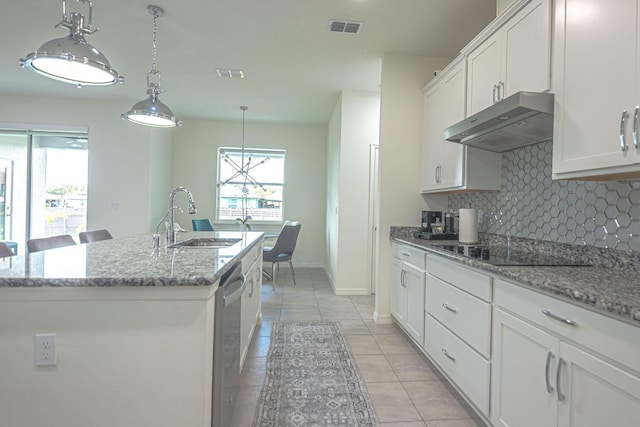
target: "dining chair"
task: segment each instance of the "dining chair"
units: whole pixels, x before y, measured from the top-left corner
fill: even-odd
[[[3,258],[10,257],[14,256],[14,252],[12,250],[6,243],[2,242],[0,242],[0,258]]]
[[[213,225],[209,219],[193,219],[192,221],[193,231],[214,231]]]
[[[27,247],[29,253],[37,252],[49,249],[75,245],[76,243],[73,238],[69,235],[59,235],[57,236],[31,239],[27,241]]]
[[[263,262],[272,262],[271,271],[272,289],[275,290],[275,277],[276,265],[287,260],[291,269],[294,286],[296,286],[295,273],[292,262],[293,255],[301,227],[301,223],[296,221],[286,221],[279,234],[273,247],[264,247],[263,252]]]
[[[112,239],[113,238],[109,231],[105,229],[96,230],[80,232],[79,235],[80,243],[89,243],[99,241]]]

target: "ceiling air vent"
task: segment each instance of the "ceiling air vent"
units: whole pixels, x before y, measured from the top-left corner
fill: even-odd
[[[328,28],[330,32],[349,33],[356,34],[360,33],[363,23],[359,22],[346,21],[330,20]]]
[[[219,77],[232,78],[244,78],[244,73],[242,70],[238,70],[226,69],[217,68],[216,70],[217,74]]]

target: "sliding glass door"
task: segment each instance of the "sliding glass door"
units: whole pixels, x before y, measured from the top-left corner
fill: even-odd
[[[70,234],[76,238],[78,233],[86,228],[87,196],[88,143],[87,132],[50,132],[27,130],[4,130],[0,129],[0,240],[16,245],[19,253],[25,253],[25,242],[29,239],[61,234]]]

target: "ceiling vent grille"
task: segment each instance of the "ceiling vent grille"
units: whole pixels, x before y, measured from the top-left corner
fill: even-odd
[[[362,28],[363,24],[362,22],[345,21],[331,20],[328,28],[330,32],[348,33],[355,34],[359,34]]]
[[[226,69],[217,68],[216,70],[217,74],[219,77],[230,78],[244,78],[244,73],[242,70],[238,70]]]

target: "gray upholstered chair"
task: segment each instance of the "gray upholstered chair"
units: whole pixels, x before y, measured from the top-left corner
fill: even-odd
[[[193,231],[214,231],[214,229],[213,225],[209,219],[193,219],[192,222]]]
[[[10,247],[5,243],[4,242],[0,242],[0,258],[12,257],[14,254]]]
[[[275,290],[275,267],[279,262],[288,261],[292,274],[294,285],[296,285],[295,276],[295,272],[292,263],[292,258],[296,245],[301,226],[301,222],[294,222],[286,221],[279,234],[273,247],[264,247],[263,252],[263,262],[272,262],[271,275],[273,289]]]
[[[51,237],[31,239],[27,241],[27,246],[29,254],[30,253],[61,247],[75,245],[76,243],[70,235],[60,235]]]
[[[98,229],[100,230],[85,231],[79,233],[79,238],[81,243],[89,243],[99,241],[112,239],[113,238],[109,231],[105,229]]]

